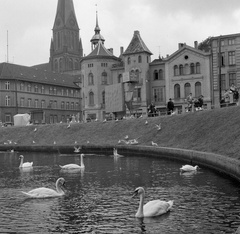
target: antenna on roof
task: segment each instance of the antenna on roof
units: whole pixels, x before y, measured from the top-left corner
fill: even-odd
[[[9,61],[8,48],[8,29],[7,32],[7,64]]]
[[[161,58],[160,53],[160,46],[158,46],[159,50],[159,60]]]

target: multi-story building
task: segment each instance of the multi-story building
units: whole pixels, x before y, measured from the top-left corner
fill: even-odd
[[[228,35],[223,35],[215,37],[210,38],[210,42],[211,60],[211,65],[212,87],[212,97],[213,105],[217,106],[220,102],[220,100],[223,94],[225,89],[229,89],[232,83],[233,84],[238,87],[240,86],[240,34],[230,34]],[[220,91],[221,88],[221,93]]]
[[[50,123],[65,122],[73,115],[80,118],[81,104],[80,87],[75,83],[76,81],[74,77],[66,74],[51,72],[33,67],[29,67],[6,63],[0,63],[0,120],[3,122],[13,122],[13,116],[17,114],[29,113],[31,116],[32,123]]]

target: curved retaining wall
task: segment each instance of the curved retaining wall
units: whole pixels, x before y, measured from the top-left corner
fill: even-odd
[[[82,145],[82,153],[105,154],[109,155],[113,154],[113,148],[115,147],[118,149],[118,153],[125,154],[129,156],[133,155],[144,156],[146,155],[154,157],[161,157],[183,161],[189,164],[197,165],[201,166],[202,165],[213,169],[226,174],[240,181],[240,160],[234,159],[226,156],[210,153],[182,149],[162,147],[144,146],[130,146],[122,145],[114,146],[108,145],[104,146],[86,145]],[[0,149],[5,151],[13,149],[16,151],[55,152],[62,153],[74,153],[74,145],[50,146],[9,146],[5,145],[0,147]]]

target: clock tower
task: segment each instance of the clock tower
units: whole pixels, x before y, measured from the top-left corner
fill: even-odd
[[[51,70],[57,72],[69,72],[80,69],[80,60],[83,56],[83,52],[81,39],[79,35],[79,29],[74,9],[73,0],[58,0],[58,4],[57,9],[55,20],[52,31],[53,31],[53,35],[51,40],[50,53],[50,62]]]

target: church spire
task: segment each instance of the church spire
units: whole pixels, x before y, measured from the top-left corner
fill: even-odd
[[[82,56],[83,52],[82,50],[82,46],[79,34],[79,29],[73,3],[73,0],[58,0],[56,15],[53,28],[53,37],[50,50],[50,60],[52,71],[61,72],[70,71],[74,70],[79,69],[80,60]]]
[[[94,30],[95,32],[95,34],[90,41],[92,46],[92,50],[97,46],[99,41],[103,42],[102,43],[103,45],[105,40],[104,37],[100,34],[100,30],[101,31],[99,26],[98,23],[98,13],[96,10],[96,25]]]

